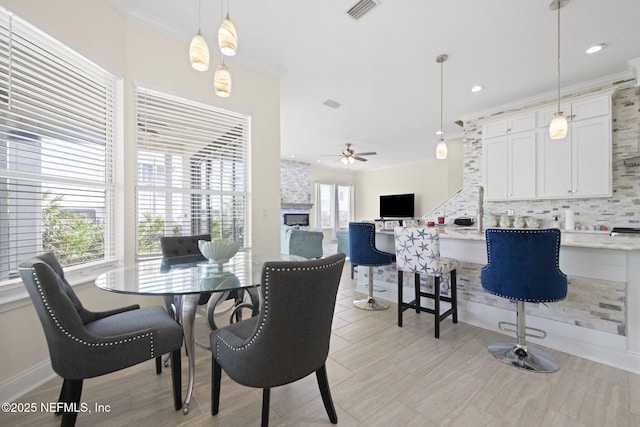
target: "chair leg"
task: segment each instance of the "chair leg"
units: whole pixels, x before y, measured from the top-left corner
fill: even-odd
[[[181,352],[179,348],[177,350],[171,353],[171,372],[173,392],[174,402],[174,407],[176,411],[182,409],[182,396],[181,367]],[[159,358],[157,358],[156,361],[157,362]]]
[[[65,379],[63,384],[65,409],[77,409],[72,411],[65,410],[62,415],[61,427],[71,427],[75,425],[78,413],[77,410],[80,406],[80,401],[82,390],[83,380],[71,380]]]
[[[415,309],[417,314],[419,314],[421,310],[420,309],[421,305],[420,286],[420,276],[418,273],[414,273],[414,281],[415,303]]]
[[[402,316],[403,310],[403,271],[399,270],[397,271],[398,276],[398,319],[397,323],[399,327],[402,327],[403,319],[403,314]]]
[[[159,356],[155,358],[156,372],[158,375],[161,374],[162,370],[162,356]]]
[[[332,399],[329,386],[328,381],[326,370],[326,364],[322,364],[324,365],[316,371],[316,375],[318,384],[321,394],[323,402],[329,418],[332,424],[337,424],[338,419]]]
[[[221,367],[216,361],[214,356],[212,354],[212,376],[211,380],[212,384],[211,395],[211,411],[212,415],[217,415],[219,411],[220,394],[221,378]]]
[[[264,427],[268,427],[269,419],[270,394],[270,389],[268,388],[264,388],[263,391],[262,414],[261,426]]]
[[[66,393],[68,392],[69,384],[67,383],[71,380],[68,380],[64,379],[63,382],[58,400],[58,402],[67,402],[67,398]],[[58,406],[56,413],[55,411],[55,415],[60,415],[63,413],[62,409]]]
[[[434,334],[435,338],[439,338],[440,326],[440,276],[434,276],[434,307],[435,327]]]
[[[455,269],[450,272],[451,297],[452,311],[452,317],[453,323],[457,323],[457,274]]]

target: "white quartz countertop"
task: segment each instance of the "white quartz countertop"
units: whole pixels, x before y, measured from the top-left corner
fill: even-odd
[[[628,236],[624,235],[610,236],[608,232],[585,232],[561,231],[561,246],[581,247],[601,249],[624,250],[633,251],[640,250],[640,236]],[[442,227],[438,227],[441,239],[477,240],[481,241],[485,240],[484,232],[479,233],[476,228],[467,227],[446,226]]]

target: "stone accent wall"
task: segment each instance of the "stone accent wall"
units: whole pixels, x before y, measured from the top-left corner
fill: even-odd
[[[535,217],[541,220],[542,227],[550,226],[555,216],[562,220],[566,209],[574,209],[576,223],[589,226],[602,225],[609,227],[640,227],[640,167],[623,165],[623,159],[638,154],[640,135],[640,99],[634,84],[635,80],[615,83],[609,86],[596,88],[589,92],[593,92],[611,87],[617,87],[612,98],[612,126],[613,196],[608,198],[536,200],[529,201],[485,202],[484,207],[485,215],[489,213],[501,214],[512,208],[516,214]],[[531,105],[485,117],[480,117],[465,123],[463,191],[436,209],[444,211],[448,222],[452,222],[454,218],[465,215],[468,209],[478,209],[478,187],[482,182],[482,124],[501,115],[535,107]],[[572,96],[582,95],[588,92],[572,94]]]
[[[626,283],[621,282],[569,276],[567,299],[549,304],[525,304],[526,313],[539,317],[626,337]],[[466,262],[459,262],[457,272],[457,291],[458,299],[492,306],[516,312],[516,304],[507,299],[496,296],[483,290],[480,281],[480,272],[484,265]],[[394,290],[397,285],[397,270],[383,266],[373,268],[375,283]],[[403,292],[406,298],[413,299],[413,274],[403,273]],[[434,277],[421,275],[421,286],[423,291],[434,293]],[[441,284],[441,294],[450,296],[448,276],[443,276]],[[368,279],[368,273],[366,268],[363,276]],[[515,317],[504,321],[516,322]]]
[[[306,163],[286,160],[281,160],[280,168],[281,172],[281,204],[311,204],[311,171],[310,164]]]

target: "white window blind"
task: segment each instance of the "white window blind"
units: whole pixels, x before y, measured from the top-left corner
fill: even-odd
[[[47,251],[54,252],[63,265],[67,266],[114,258],[113,227],[113,153],[117,82],[115,77],[24,21],[0,8],[0,283],[17,277],[17,264],[23,259]]]
[[[249,166],[248,159],[250,135],[250,120],[248,116],[143,88],[136,88],[137,127],[136,135],[137,149],[137,189],[138,255],[160,253],[160,236],[211,234],[214,239],[242,239],[245,247],[250,246],[249,207]]]

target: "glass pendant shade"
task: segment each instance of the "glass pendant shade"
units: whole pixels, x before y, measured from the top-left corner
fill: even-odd
[[[223,55],[228,56],[235,56],[237,49],[237,35],[236,30],[227,13],[226,18],[222,22],[219,29],[218,34],[218,41],[220,50]]]
[[[193,68],[198,71],[207,71],[209,67],[210,57],[209,49],[205,40],[203,36],[199,33],[193,37],[190,45],[189,50],[190,61]]]
[[[446,143],[444,139],[440,139],[436,147],[436,159],[441,160],[443,160],[447,158],[448,150]]]
[[[567,121],[562,112],[558,111],[554,116],[550,124],[549,128],[549,132],[550,138],[554,140],[557,139],[561,139],[566,137],[568,126]]]
[[[229,97],[231,93],[232,83],[231,75],[228,69],[223,62],[217,68],[214,77],[214,87],[216,95],[222,97]]]

